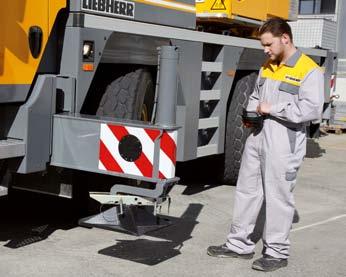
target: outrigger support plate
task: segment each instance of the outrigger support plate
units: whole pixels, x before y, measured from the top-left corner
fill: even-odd
[[[124,232],[139,236],[150,231],[153,231],[170,225],[172,223],[167,219],[163,218],[157,215],[154,215],[154,206],[143,206],[127,205],[123,205],[123,209],[122,214],[120,210],[120,206],[116,206],[109,209],[99,214],[85,218],[81,219],[79,222],[80,225],[86,227],[96,227],[109,230],[118,231]]]
[[[158,215],[157,211],[161,209],[162,203],[168,200],[168,210],[170,203],[170,199],[168,195],[169,190],[180,178],[172,178],[156,183],[155,189],[149,189],[141,188],[125,185],[117,184],[112,187],[109,193],[95,192],[90,192],[90,197],[104,205],[113,205],[115,206],[102,212],[79,220],[79,225],[86,227],[96,227],[105,229],[130,233],[139,236],[147,232],[156,230],[167,226],[171,224],[169,220]]]

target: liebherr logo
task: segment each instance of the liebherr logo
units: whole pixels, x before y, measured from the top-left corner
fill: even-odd
[[[301,82],[301,79],[288,75],[286,75],[285,78],[292,81],[297,82]]]
[[[127,17],[133,18],[134,16],[135,8],[135,4],[131,2],[120,0],[83,0],[82,3],[82,10],[87,10],[95,12],[100,13],[116,16]]]

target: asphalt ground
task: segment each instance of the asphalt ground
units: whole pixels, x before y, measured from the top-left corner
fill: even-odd
[[[142,236],[137,236],[95,228],[89,229],[78,226],[75,209],[70,200],[62,199],[27,193],[17,193],[14,198],[0,198],[0,276],[229,276],[346,276],[346,204],[346,135],[335,135],[331,134],[316,141],[312,140],[308,142],[308,153],[300,172],[295,191],[297,211],[290,237],[292,245],[288,267],[272,273],[262,273],[251,269],[252,261],[226,258],[214,258],[206,255],[206,248],[210,245],[222,244],[229,230],[232,214],[234,187],[217,185],[213,180],[213,165],[187,165],[182,171],[184,178],[171,192],[172,202],[169,215],[173,223],[171,226]],[[255,258],[261,256],[262,245],[260,240],[257,244]]]

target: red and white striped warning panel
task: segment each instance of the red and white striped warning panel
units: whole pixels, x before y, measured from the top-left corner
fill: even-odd
[[[162,137],[161,136],[160,148],[159,171],[159,178],[162,179],[172,178],[175,177],[176,152],[177,135],[177,131],[164,131]]]
[[[177,131],[163,131],[160,137],[161,131],[156,129],[152,129],[105,124],[101,124],[100,137],[99,162],[98,168],[102,170],[147,177],[152,179],[154,168],[154,161],[155,141],[161,138],[160,145],[159,168],[159,179],[166,179],[175,177],[176,151]]]
[[[330,86],[331,92],[334,92],[335,91],[336,75],[334,74],[332,74],[330,80]]]

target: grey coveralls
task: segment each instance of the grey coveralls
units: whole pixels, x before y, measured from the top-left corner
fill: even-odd
[[[228,248],[240,254],[246,254],[254,252],[255,244],[250,237],[254,229],[257,217],[261,208],[263,201],[265,201],[265,223],[262,238],[265,249],[264,253],[277,258],[289,258],[289,235],[295,210],[293,192],[296,180],[297,172],[302,162],[306,152],[306,140],[305,127],[308,122],[320,119],[324,97],[324,77],[321,69],[308,57],[297,50],[285,64],[278,66],[269,61],[261,68],[254,91],[250,97],[247,110],[254,111],[260,102],[269,102],[272,106],[270,114],[264,121],[262,129],[258,132],[252,132],[246,142],[236,189],[233,216],[233,220],[226,244]]]

